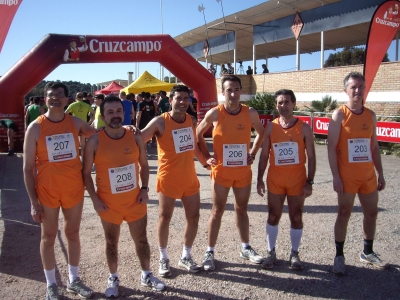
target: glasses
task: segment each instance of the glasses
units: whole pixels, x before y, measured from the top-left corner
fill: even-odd
[[[49,93],[47,96],[47,98],[61,98],[65,97],[64,93],[60,92],[55,94]]]

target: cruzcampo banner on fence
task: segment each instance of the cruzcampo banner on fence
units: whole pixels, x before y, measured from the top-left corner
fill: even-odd
[[[19,7],[22,1],[23,0],[0,0],[0,52],[1,52],[3,45],[15,14]]]
[[[382,3],[376,10],[371,20],[366,46],[364,68],[364,75],[366,79],[366,89],[364,99],[364,104],[371,87],[374,79],[378,71],[380,65],[390,45],[399,29],[400,23],[399,1],[395,0],[389,0]]]

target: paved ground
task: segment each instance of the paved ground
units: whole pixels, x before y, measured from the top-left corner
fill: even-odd
[[[120,299],[281,299],[316,298],[339,299],[400,299],[400,230],[399,226],[400,196],[400,158],[389,156],[382,157],[387,183],[387,189],[380,194],[379,217],[375,250],[390,263],[390,268],[381,272],[359,262],[358,255],[362,248],[361,224],[362,220],[361,208],[357,202],[350,222],[345,251],[348,275],[344,277],[336,277],[330,270],[334,255],[333,231],[336,209],[336,196],[333,192],[325,145],[316,145],[317,155],[317,170],[313,196],[307,199],[304,211],[304,234],[300,252],[306,268],[301,272],[293,272],[287,267],[290,248],[289,227],[286,205],[281,223],[277,246],[278,264],[272,271],[266,271],[239,258],[240,242],[235,224],[232,194],[229,198],[216,250],[217,270],[209,274],[202,272],[197,275],[190,275],[176,265],[182,246],[181,237],[184,226],[184,215],[181,202],[177,200],[174,216],[171,222],[169,252],[172,263],[173,277],[165,280],[168,286],[166,292],[156,293],[139,286],[140,270],[126,226],[123,226],[120,242]],[[0,256],[0,299],[43,299],[45,283],[39,253],[40,227],[31,220],[29,201],[23,183],[21,153],[12,158],[0,153],[0,237],[1,241]],[[104,299],[104,291],[108,272],[103,251],[103,232],[97,215],[93,209],[90,199],[86,194],[81,231],[82,246],[81,277],[96,292],[94,299]],[[267,208],[265,200],[258,196],[255,189],[256,163],[253,167],[253,187],[249,206],[251,242],[255,249],[264,255],[266,250],[265,227]],[[206,225],[211,206],[210,182],[208,172],[196,161],[197,170],[201,185],[201,216],[198,235],[193,248],[193,257],[200,263],[207,244]],[[156,227],[158,204],[154,186],[156,170],[156,149],[149,149],[150,171],[150,201],[148,207],[148,235],[152,253],[151,262],[152,268],[157,274],[158,262]],[[67,276],[65,242],[64,234],[61,229],[56,243],[57,277],[63,299],[79,299],[66,293],[64,288]]]

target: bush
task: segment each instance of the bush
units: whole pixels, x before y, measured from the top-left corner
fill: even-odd
[[[326,95],[320,100],[313,100],[310,107],[306,106],[305,107],[307,111],[312,112],[331,112],[338,108],[337,100],[333,100],[331,96]]]
[[[256,110],[263,114],[272,113],[277,113],[275,106],[275,101],[274,94],[266,93],[256,93],[250,100],[246,102],[247,105],[254,108]]]

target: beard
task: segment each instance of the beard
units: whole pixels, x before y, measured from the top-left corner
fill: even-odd
[[[109,123],[107,123],[108,126],[115,129],[118,128],[120,128],[122,125],[122,119],[119,117],[115,117],[111,119]]]

